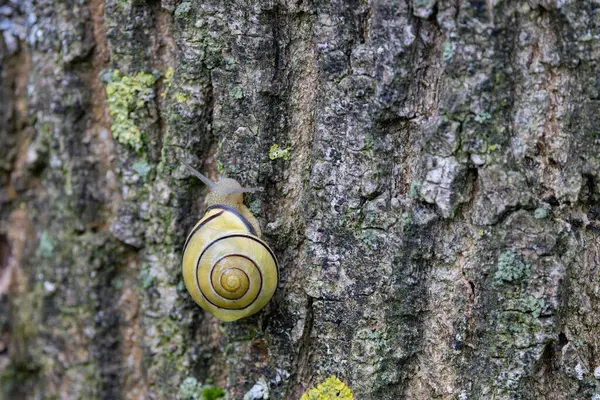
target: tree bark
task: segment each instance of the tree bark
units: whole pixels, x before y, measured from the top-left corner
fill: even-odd
[[[600,73],[600,3],[596,0],[297,0],[1,0],[0,11],[0,399],[199,399],[207,384],[222,388],[231,399],[258,399],[261,386],[271,399],[296,399],[332,374],[343,380],[357,399],[600,399]],[[280,282],[274,298],[259,314],[233,323],[222,323],[200,309],[185,290],[181,274],[181,254],[186,235],[203,214],[207,189],[179,163],[182,159],[214,179],[224,174],[248,186],[265,186],[265,190],[246,197],[280,263]]]

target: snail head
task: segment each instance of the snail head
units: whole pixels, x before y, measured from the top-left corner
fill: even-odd
[[[248,188],[242,187],[235,179],[222,177],[215,183],[185,162],[181,161],[182,164],[189,169],[191,173],[197,177],[210,188],[210,192],[207,198],[207,202],[209,205],[222,203],[243,204],[243,193],[255,192],[265,190],[261,187]]]

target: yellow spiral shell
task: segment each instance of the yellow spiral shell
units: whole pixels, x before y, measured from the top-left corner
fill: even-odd
[[[259,238],[255,228],[236,208],[225,205],[217,204],[208,208],[204,216],[191,231],[184,246],[183,261],[183,274],[185,285],[196,303],[219,319],[225,321],[232,321],[252,315],[264,307],[274,294],[278,281],[278,268],[276,259],[271,249]]]

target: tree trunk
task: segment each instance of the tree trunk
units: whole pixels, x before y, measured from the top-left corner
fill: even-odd
[[[295,399],[333,374],[342,380],[358,399],[600,399],[600,72],[600,3],[596,0],[206,0],[0,0],[0,20],[0,399],[207,399],[221,387],[231,399]],[[214,179],[224,174],[247,186],[265,186],[265,190],[246,197],[280,263],[280,281],[274,299],[257,315],[232,323],[221,323],[198,307],[184,288],[180,261],[186,235],[203,214],[207,188],[179,164],[182,159]]]

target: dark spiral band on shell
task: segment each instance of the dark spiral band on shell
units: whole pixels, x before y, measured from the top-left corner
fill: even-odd
[[[239,254],[229,254],[218,259],[211,267],[209,277],[210,275],[210,282],[211,286],[216,293],[218,293],[212,284],[213,274],[215,266],[220,262],[226,258],[235,256],[247,259],[253,264],[260,276],[260,286],[259,290],[256,295],[246,306],[237,308],[226,308],[218,306],[213,303],[206,297],[202,291],[201,292],[205,299],[210,303],[216,307],[223,309],[227,309],[238,310],[244,309],[252,305],[260,295],[263,289],[263,276],[261,271],[255,261],[245,255]],[[246,273],[242,270],[241,270],[248,278],[250,280]],[[198,272],[196,274],[198,281],[199,279]],[[242,295],[240,298],[244,296]]]
[[[208,223],[222,215],[225,211],[221,211],[207,218],[195,227],[190,233],[185,241],[182,254],[185,254],[188,245],[190,241],[196,233],[197,232]]]
[[[276,282],[279,282],[279,272],[277,262],[274,254],[271,249],[260,240],[257,237],[245,234],[232,234],[217,238],[206,246],[200,255],[196,264],[195,272],[197,287],[205,300],[216,308],[227,310],[242,310],[251,306],[260,295],[263,289],[263,277],[262,272],[256,263],[246,256],[236,253],[229,254],[216,261],[211,267],[210,274],[209,274],[211,285],[212,287],[212,274],[216,264],[225,258],[232,256],[237,256],[245,258],[251,261],[260,275],[260,288],[255,297],[251,302],[243,307],[237,308],[225,308],[217,305],[210,301],[202,290],[200,282],[199,269],[202,258],[209,248],[210,248],[220,241],[232,238],[241,237],[246,238],[260,244],[263,248],[267,250],[275,262],[277,278]],[[216,291],[213,286],[213,290]]]
[[[222,210],[207,218],[201,223],[192,230],[186,239],[183,248],[182,254],[184,254],[190,241],[194,235],[198,231],[207,224],[220,216],[226,211],[231,213],[240,219],[245,226],[249,233],[256,236],[257,232],[250,222],[236,209],[227,205],[217,204],[218,205],[213,205],[207,208],[206,213],[213,209]]]
[[[206,212],[211,210],[216,209],[227,211],[237,216],[244,224],[247,229],[251,234],[256,236],[257,232],[253,226],[238,210],[232,207],[226,205],[220,204],[216,204],[207,208]],[[221,215],[222,213],[217,214]]]

